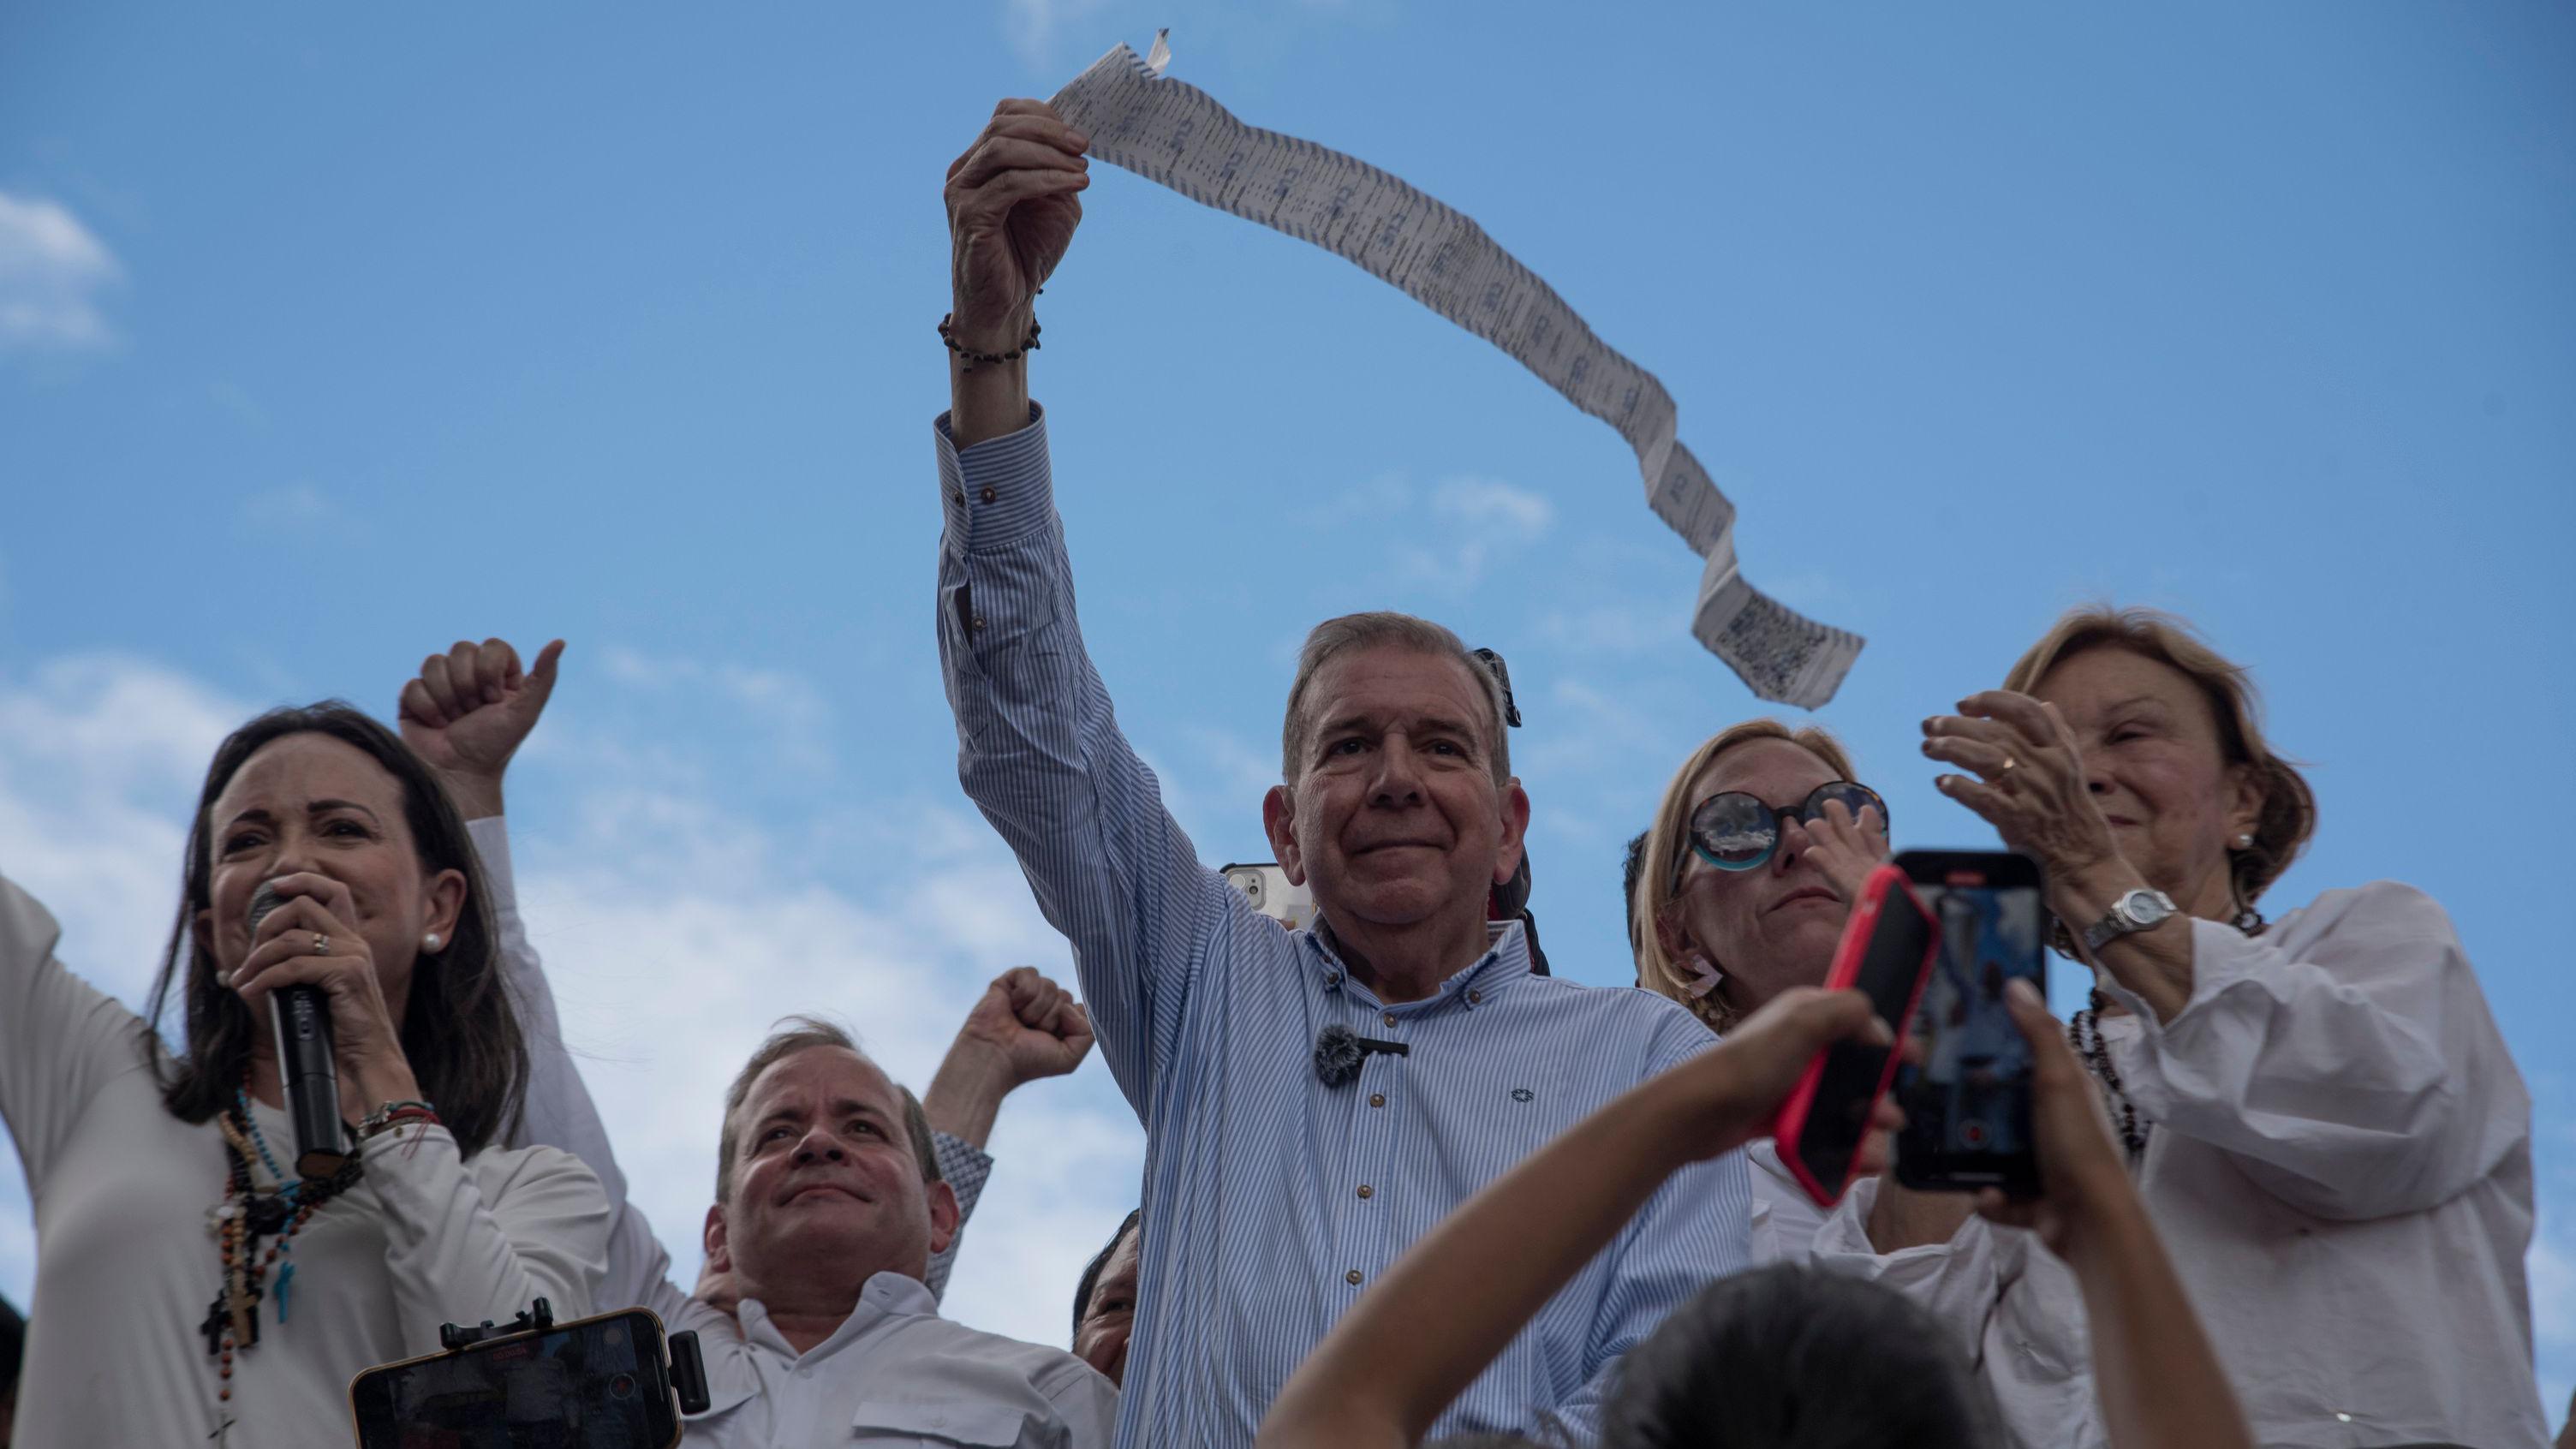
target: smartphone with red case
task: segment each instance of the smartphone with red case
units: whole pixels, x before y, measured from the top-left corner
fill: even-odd
[[[1874,1106],[1895,1080],[1901,1046],[1934,963],[1936,924],[1912,890],[1904,871],[1883,865],[1868,878],[1850,913],[1825,985],[1828,990],[1859,989],[1898,1036],[1893,1048],[1846,1040],[1832,1044],[1812,1061],[1776,1117],[1773,1134],[1780,1159],[1818,1205],[1832,1207],[1854,1177]]]

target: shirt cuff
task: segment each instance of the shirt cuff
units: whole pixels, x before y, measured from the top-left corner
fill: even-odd
[[[945,537],[958,552],[982,552],[1009,547],[1041,531],[1053,515],[1050,464],[1043,409],[1032,401],[1029,424],[1018,431],[985,440],[959,451],[953,441],[949,415],[943,412],[934,421]]]
[[[2229,986],[2256,975],[2260,948],[2240,931],[2221,922],[2193,918],[2189,923],[2192,943],[2192,990],[2180,1010],[2169,1020],[2160,1021],[2150,1006],[2106,969],[2099,975],[2103,994],[2125,1007],[2140,1022],[2140,1044],[2161,1050],[2165,1038],[2201,1020],[2213,1010],[2210,1003]]]

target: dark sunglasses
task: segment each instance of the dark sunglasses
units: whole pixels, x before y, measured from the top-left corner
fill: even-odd
[[[1689,816],[1688,835],[1693,853],[1716,869],[1731,871],[1754,870],[1768,861],[1777,850],[1785,820],[1794,819],[1808,825],[1823,817],[1825,805],[1840,800],[1856,821],[1864,807],[1876,807],[1884,829],[1889,815],[1884,801],[1871,789],[1852,781],[1834,781],[1817,787],[1798,807],[1775,808],[1752,794],[1736,791],[1718,793],[1699,803]],[[1690,858],[1682,855],[1675,864],[1675,880],[1677,884]]]

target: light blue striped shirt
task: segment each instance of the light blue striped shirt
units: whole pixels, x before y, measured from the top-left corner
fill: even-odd
[[[1312,930],[1283,931],[1200,862],[1120,728],[1080,636],[1061,522],[1054,510],[1042,414],[1025,430],[959,452],[936,424],[945,526],[939,576],[939,638],[966,790],[1016,851],[1046,917],[1069,938],[1103,1055],[1147,1130],[1140,1294],[1117,1438],[1120,1445],[1247,1446],[1277,1390],[1368,1284],[1456,1205],[1532,1151],[1616,1096],[1714,1042],[1693,1016],[1656,994],[1534,977],[1517,923],[1430,998],[1388,1007],[1347,974]],[[1702,1285],[1749,1262],[1750,1185],[1740,1153],[1683,1170],[1531,1323],[1440,1420],[1434,1433],[1503,1429],[1589,1443],[1620,1357]],[[1370,1054],[1356,1083],[1328,1089],[1310,1063],[1318,1029],[1334,1023],[1412,1048],[1409,1056]]]

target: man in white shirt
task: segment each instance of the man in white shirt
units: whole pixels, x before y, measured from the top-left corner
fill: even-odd
[[[719,1148],[718,1199],[706,1222],[707,1259],[739,1289],[735,1319],[663,1282],[649,1303],[672,1328],[699,1328],[711,1389],[711,1409],[689,1421],[688,1442],[721,1445],[864,1443],[951,1444],[1085,1449],[1110,1443],[1117,1390],[1086,1364],[1067,1353],[966,1328],[941,1318],[922,1276],[957,1226],[956,1198],[939,1177],[921,1107],[833,1026],[805,1021],[775,1035],[755,1053],[730,1090]]]
[[[1116,1413],[1117,1388],[1071,1354],[970,1329],[939,1317],[932,1258],[951,1246],[976,1179],[952,1188],[944,1160],[978,1174],[991,1166],[977,1148],[1003,1095],[1024,1080],[1070,1071],[1089,1048],[1089,1024],[1053,985],[1024,967],[993,983],[932,1087],[947,1094],[953,1137],[937,1144],[921,1106],[832,1026],[802,1021],[759,1048],[728,1091],[714,1204],[705,1223],[706,1272],[696,1296],[669,1282],[670,1258],[626,1195],[600,1117],[561,1038],[552,998],[517,908],[502,802],[502,774],[550,696],[559,641],[523,674],[514,651],[497,639],[435,656],[402,695],[405,740],[439,768],[465,813],[486,870],[506,961],[534,1055],[525,1136],[567,1148],[596,1170],[615,1210],[599,1307],[649,1306],[670,1330],[699,1332],[711,1407],[687,1422],[686,1443],[706,1446],[967,1445],[1009,1449],[1105,1449]]]

